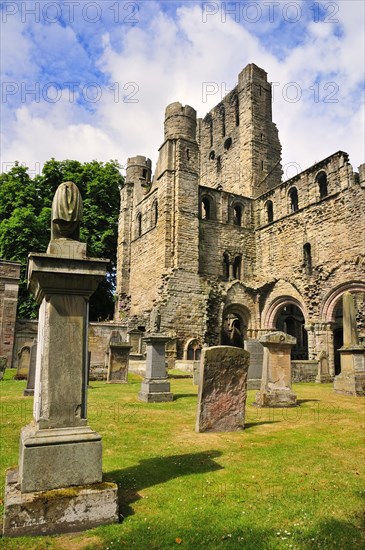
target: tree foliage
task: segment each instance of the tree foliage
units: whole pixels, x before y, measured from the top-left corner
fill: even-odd
[[[21,277],[19,293],[18,312],[19,316],[25,318],[33,318],[37,316],[37,307],[33,299],[29,294],[26,287],[26,273],[27,257],[30,252],[45,252],[50,239],[51,207],[54,194],[58,186],[64,181],[73,181],[78,187],[82,195],[84,206],[84,215],[81,227],[81,240],[88,243],[88,256],[108,258],[110,262],[106,279],[102,282],[90,301],[90,320],[106,319],[113,316],[116,264],[117,236],[120,195],[120,188],[123,184],[123,178],[120,172],[120,166],[117,161],[101,162],[95,161],[83,163],[73,160],[59,161],[52,159],[45,163],[41,174],[31,178],[27,168],[16,163],[9,172],[0,174],[0,258],[21,262]]]

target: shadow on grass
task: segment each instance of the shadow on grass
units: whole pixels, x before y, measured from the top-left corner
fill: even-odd
[[[281,422],[278,420],[271,420],[273,421],[268,420],[268,421],[249,422],[244,424],[244,430],[248,429],[261,425],[266,425]]]
[[[309,402],[318,402],[321,400],[317,399],[298,399],[297,401],[297,405],[299,405]]]
[[[132,508],[128,505],[142,498],[138,492],[148,487],[161,484],[175,478],[193,474],[212,472],[223,468],[213,460],[223,454],[218,451],[206,451],[204,452],[176,455],[161,457],[157,457],[141,460],[139,464],[122,470],[112,471],[104,475],[104,481],[111,481],[118,484],[119,488],[118,494],[119,502],[119,507],[121,518],[134,514]]]
[[[197,395],[196,393],[191,393],[189,394],[174,394],[174,398],[173,399],[174,401],[179,399],[195,397],[196,399]]]

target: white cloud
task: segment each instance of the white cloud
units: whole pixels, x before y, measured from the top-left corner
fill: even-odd
[[[254,62],[268,72],[269,80],[280,83],[275,88],[273,114],[283,147],[283,163],[296,162],[304,169],[319,160],[340,149],[347,151],[356,168],[363,160],[363,107],[358,96],[363,77],[363,40],[362,15],[364,7],[362,2],[340,3],[339,18],[342,34],[335,36],[332,24],[308,22],[302,43],[288,51],[285,58],[280,60],[260,42],[259,36],[231,19],[222,24],[221,17],[211,17],[203,24],[201,9],[198,5],[187,5],[178,9],[175,19],[156,9],[157,3],[141,3],[140,25],[114,27],[100,39],[102,53],[96,67],[109,78],[109,86],[103,87],[100,101],[90,106],[95,110],[85,110],[84,106],[69,103],[65,97],[55,105],[44,102],[23,105],[12,114],[13,122],[10,129],[6,129],[3,150],[5,159],[22,161],[32,165],[36,162],[43,162],[51,157],[84,160],[117,158],[124,165],[128,156],[144,154],[156,161],[158,148],[162,142],[164,111],[167,104],[177,100],[192,105],[201,117],[220,100],[222,94],[236,84],[238,74],[247,63]],[[303,94],[297,104],[284,99],[283,91],[289,82],[296,82]],[[204,102],[202,96],[203,82],[217,82],[219,91]],[[21,50],[27,54],[30,45],[22,38]],[[328,102],[330,91],[337,103]],[[279,28],[277,19],[272,29],[277,33]],[[75,40],[75,36],[68,32],[68,40]],[[268,34],[271,27],[265,22]],[[330,88],[333,81],[338,88]]]

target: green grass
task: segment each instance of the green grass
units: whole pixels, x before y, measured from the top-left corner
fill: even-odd
[[[248,549],[355,549],[364,547],[364,399],[333,394],[332,385],[299,384],[294,386],[301,407],[293,409],[256,409],[252,404],[256,392],[249,391],[246,412],[246,430],[235,433],[199,434],[195,432],[196,390],[191,379],[180,378],[172,379],[171,384],[175,399],[172,403],[147,404],[137,401],[141,378],[131,375],[129,385],[109,385],[102,382],[92,382],[89,392],[89,424],[103,436],[103,469],[106,481],[115,481],[120,485],[121,523],[67,536],[7,539],[0,540],[1,549],[139,549]],[[23,397],[25,382],[10,380],[10,370],[0,384],[1,406],[1,460],[0,483],[3,490],[6,468],[17,465],[20,428],[31,420],[32,398]]]

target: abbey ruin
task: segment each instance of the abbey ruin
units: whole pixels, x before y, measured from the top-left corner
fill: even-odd
[[[292,352],[292,360],[317,360],[323,353],[327,354],[331,376],[340,370],[338,349],[342,344],[342,295],[346,290],[354,294],[358,313],[357,319],[360,336],[365,337],[364,215],[365,163],[354,173],[347,153],[338,151],[288,180],[282,181],[281,148],[277,129],[272,120],[271,86],[265,71],[251,63],[239,74],[238,85],[201,120],[191,106],[172,103],[166,108],[164,141],[159,150],[159,157],[153,176],[151,161],[142,155],[128,159],[125,185],[121,192],[117,278],[118,301],[115,320],[125,322],[129,330],[154,331],[157,317],[160,331],[171,337],[170,355],[178,359],[197,360],[204,345],[232,344],[250,350],[253,366],[261,363],[259,337],[271,330],[282,330],[297,338],[297,343]]]

